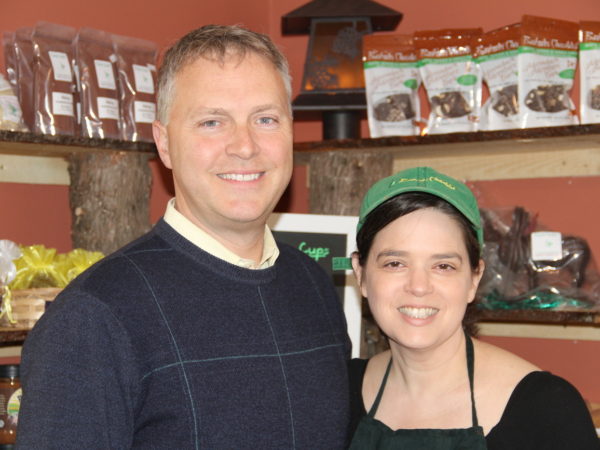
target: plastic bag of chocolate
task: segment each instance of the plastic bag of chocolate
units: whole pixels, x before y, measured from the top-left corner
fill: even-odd
[[[479,66],[473,59],[473,52],[478,39],[482,33],[481,28],[475,29],[452,29],[432,31],[421,31],[415,32],[413,37],[418,56],[421,78],[426,90],[431,110],[425,132],[429,134],[435,134],[457,132],[469,132],[477,130],[480,115],[482,92],[482,83]]]
[[[518,58],[518,87],[520,124],[521,128],[573,125],[579,123],[570,96],[577,63],[578,33],[579,27],[577,23],[554,19],[524,15],[521,24],[521,35]]]
[[[537,216],[532,216],[522,207],[514,208],[482,209],[485,241],[484,256],[486,268],[478,290],[482,306],[493,309],[508,309],[589,308],[600,307],[600,277],[595,268],[587,242],[582,237],[563,235],[559,232],[549,231],[538,223]]]
[[[0,130],[19,131],[28,131],[28,130],[23,121],[21,109],[17,97],[14,93],[12,87],[0,73]]]
[[[34,28],[32,37],[34,48],[34,88],[35,132],[50,135],[76,135],[77,121],[75,114],[74,94],[76,94],[76,86],[72,68],[73,54],[73,41],[76,35],[76,28],[44,22],[38,22]]]
[[[34,76],[34,52],[32,38],[33,29],[28,27],[16,29],[14,39],[14,46],[16,58],[16,72],[18,89],[16,91],[22,112],[23,119],[29,130],[34,130],[35,126]]]
[[[480,130],[494,130],[519,128],[517,58],[520,34],[519,29],[521,24],[514,24],[484,33],[479,39],[475,51],[475,58],[482,71],[483,79],[487,85],[490,95],[482,107],[480,126]]]
[[[116,66],[116,55],[114,54],[112,36],[107,32],[86,27],[82,27],[78,32],[75,41],[75,58],[79,79],[78,87],[81,103],[81,136],[91,138],[105,138],[120,139],[120,123],[119,96],[117,87]]]
[[[140,39],[113,35],[114,49],[117,57],[118,81],[120,96],[121,120],[121,139],[129,141],[138,141],[153,142],[152,123],[156,117],[156,88],[157,82],[156,65],[158,49],[155,43]]]
[[[419,80],[419,71],[417,67],[417,58],[411,35],[365,35],[363,39],[363,62],[367,103],[367,111],[370,134],[371,138],[396,135],[417,135],[421,132],[417,122],[420,118],[420,107],[418,94]]]
[[[600,22],[584,21],[580,21],[580,28],[579,58],[580,88],[580,118],[582,124],[596,123],[600,123]]]

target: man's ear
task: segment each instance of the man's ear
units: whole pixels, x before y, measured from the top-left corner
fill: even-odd
[[[163,163],[167,168],[172,169],[172,165],[169,150],[169,142],[168,135],[166,127],[162,123],[155,119],[152,124],[152,128],[153,136],[158,152],[160,158]]]
[[[359,257],[357,252],[352,253],[352,265],[353,269],[357,282],[359,288],[363,297],[368,298],[367,291],[363,283],[363,268],[359,262]]]

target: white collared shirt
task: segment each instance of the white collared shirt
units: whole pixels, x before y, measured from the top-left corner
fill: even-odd
[[[261,259],[258,265],[252,260],[240,257],[228,249],[213,237],[200,228],[178,211],[175,206],[175,197],[169,200],[164,216],[164,220],[181,235],[203,250],[216,257],[237,266],[250,269],[263,269],[273,266],[279,254],[279,250],[271,231],[266,224],[265,229],[263,243],[263,251]]]

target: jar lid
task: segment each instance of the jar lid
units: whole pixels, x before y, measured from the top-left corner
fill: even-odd
[[[15,378],[19,377],[19,365],[0,365],[0,378]],[[2,450],[2,447],[0,447],[0,450]]]

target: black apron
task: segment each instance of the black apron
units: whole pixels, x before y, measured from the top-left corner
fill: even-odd
[[[390,370],[392,361],[390,360],[376,398],[368,414],[361,419],[359,423],[349,448],[351,450],[393,450],[397,449],[410,450],[414,449],[439,450],[483,450],[487,448],[483,430],[478,424],[473,391],[474,354],[472,340],[466,335],[466,344],[467,364],[471,396],[472,418],[472,427],[463,429],[405,429],[393,430],[383,423],[374,418],[381,399]]]

